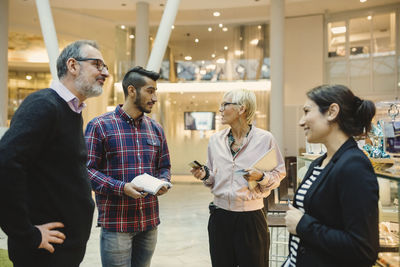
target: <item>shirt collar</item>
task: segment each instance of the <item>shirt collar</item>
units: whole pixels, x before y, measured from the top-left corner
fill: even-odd
[[[136,126],[134,127],[138,127],[142,121],[144,116],[143,113],[141,116],[136,119],[134,119],[122,109],[122,104],[119,105],[118,104],[115,110],[115,113],[119,116],[125,121],[130,124]]]
[[[64,101],[66,101],[69,106],[73,111],[77,113],[81,113],[82,111],[86,106],[86,104],[82,102],[83,103],[79,104],[79,99],[67,88],[61,82],[57,81],[52,81],[50,88],[54,90]]]

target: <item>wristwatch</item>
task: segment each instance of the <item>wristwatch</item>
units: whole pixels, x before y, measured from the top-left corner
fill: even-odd
[[[257,182],[261,182],[263,179],[264,181],[265,175],[264,171],[262,177],[258,180],[255,181]]]

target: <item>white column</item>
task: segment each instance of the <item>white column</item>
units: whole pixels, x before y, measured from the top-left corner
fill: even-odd
[[[7,127],[7,121],[8,113],[7,115],[8,105],[8,20],[9,4],[9,0],[0,0],[0,127]]]
[[[144,67],[147,63],[149,51],[149,4],[145,2],[138,2],[136,5],[136,16],[135,49],[135,65]]]
[[[49,59],[49,65],[53,80],[58,80],[57,74],[56,63],[57,58],[59,54],[59,49],[57,37],[53,19],[50,5],[49,0],[36,0],[36,4],[42,32],[47,50]]]
[[[152,71],[159,72],[161,65],[168,43],[173,25],[179,8],[180,0],[168,0],[166,4],[164,12],[159,26],[153,47],[151,53],[147,66],[147,69]]]
[[[270,130],[276,139],[282,152],[284,152],[284,111],[284,22],[285,0],[271,0],[270,19],[271,17],[270,34],[270,44],[271,78],[270,110]]]

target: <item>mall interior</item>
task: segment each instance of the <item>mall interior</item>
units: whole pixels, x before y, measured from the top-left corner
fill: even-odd
[[[345,84],[358,96],[379,103],[398,101],[400,87],[400,0],[201,0],[84,0],[0,0],[0,135],[7,129],[14,114],[25,97],[31,93],[49,86],[54,77],[54,58],[67,44],[80,39],[97,40],[110,73],[101,96],[88,99],[83,114],[85,124],[96,116],[112,110],[124,101],[121,81],[126,71],[138,64],[160,72],[156,105],[149,116],[159,122],[165,131],[170,152],[172,177],[179,181],[176,188],[188,201],[185,213],[202,205],[205,210],[211,196],[190,176],[188,161],[206,162],[209,136],[226,127],[220,123],[219,107],[224,92],[237,88],[253,89],[257,98],[257,108],[254,125],[272,132],[278,142],[284,157],[295,158],[306,152],[320,153],[319,149],[307,147],[303,131],[298,125],[307,91],[320,84]],[[199,208],[193,219],[200,217],[203,223],[197,224],[187,221],[203,234],[193,237],[192,249],[201,241],[199,254],[193,251],[186,255],[187,259],[201,258],[197,266],[209,266],[206,230],[207,211]],[[181,265],[167,264],[169,241],[165,241],[162,256],[154,266],[184,266],[185,259],[180,259]],[[398,208],[397,183],[389,180],[389,204],[396,199]],[[166,221],[180,220],[184,215],[174,214],[174,218],[166,217]],[[179,207],[179,196],[174,196],[170,203]],[[191,116],[198,122],[193,127],[188,124]],[[177,255],[188,247],[178,245]],[[98,249],[94,243],[93,259],[97,257]],[[202,202],[192,202],[195,195],[201,197]],[[165,206],[164,215],[175,207]],[[85,266],[98,266],[87,262]],[[188,227],[187,234],[194,232]]]

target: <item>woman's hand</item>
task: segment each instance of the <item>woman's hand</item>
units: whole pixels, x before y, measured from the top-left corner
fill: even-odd
[[[204,178],[206,175],[206,173],[203,167],[195,167],[197,168],[193,168],[190,170],[193,175],[196,179],[200,179],[200,180]]]
[[[289,205],[289,210],[286,212],[285,221],[287,229],[291,234],[297,235],[296,229],[299,222],[304,214],[302,211],[294,207],[290,204]]]
[[[259,181],[261,180],[263,176],[263,172],[262,172],[259,170],[252,168],[244,170],[248,172],[249,173],[242,176],[248,181]]]

